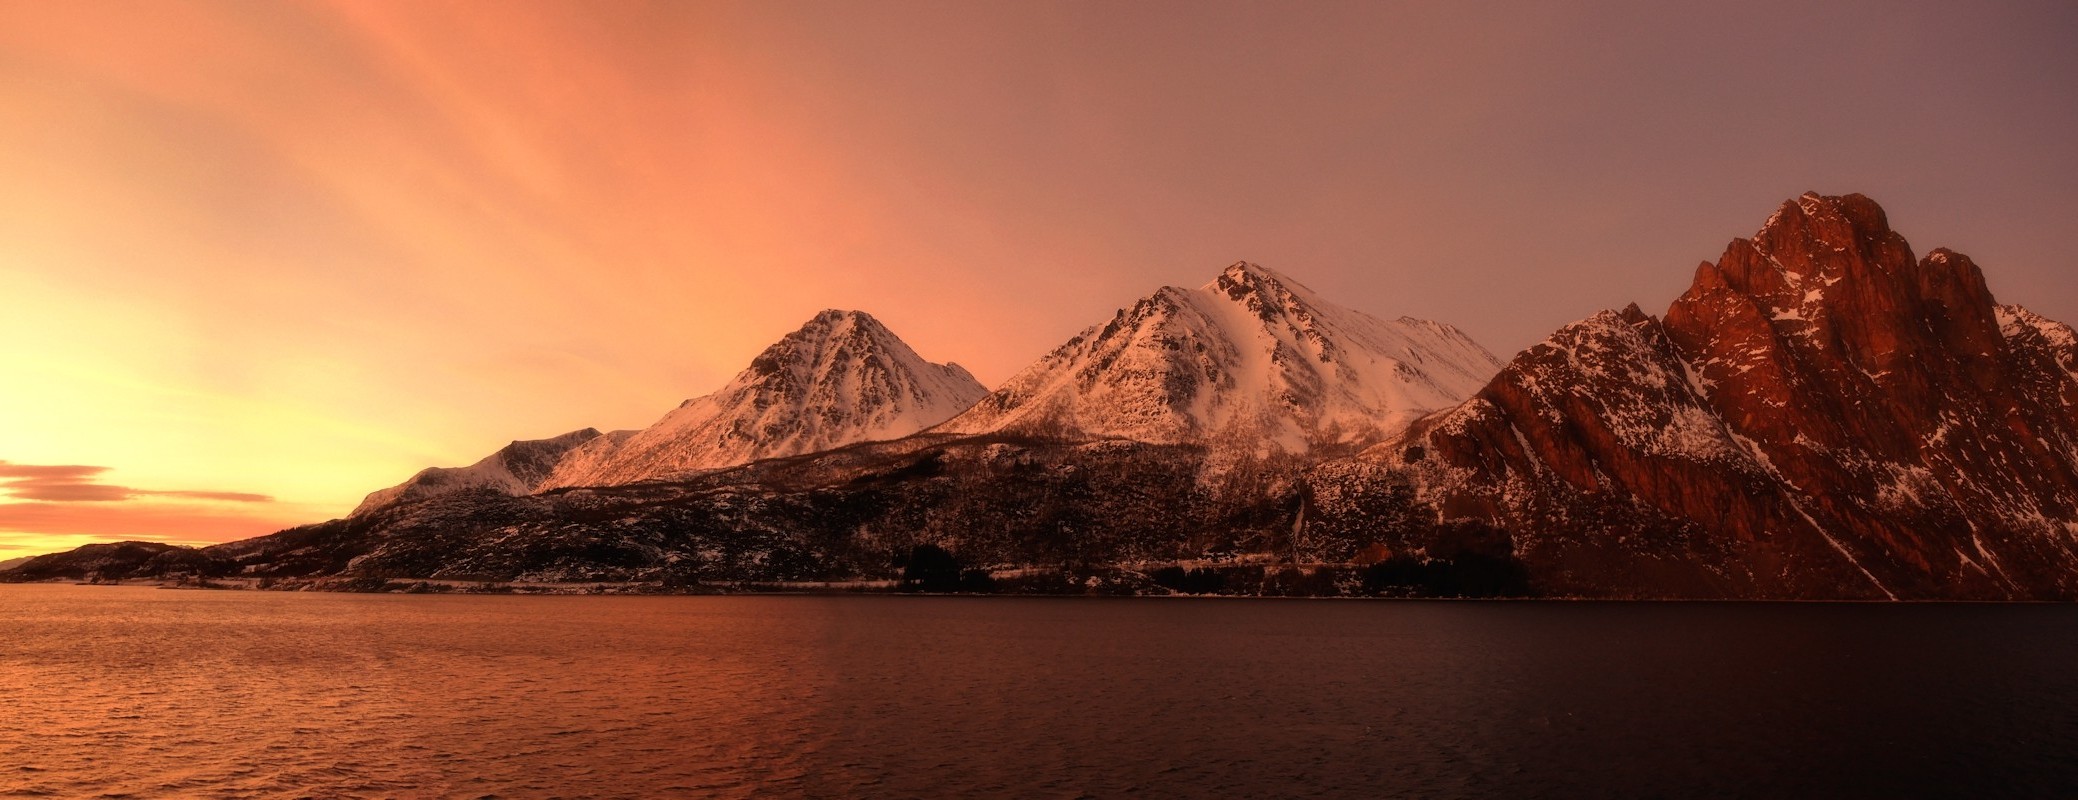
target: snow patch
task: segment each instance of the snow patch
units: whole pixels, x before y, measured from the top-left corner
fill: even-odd
[[[1796,499],[1792,497],[1787,504],[1806,521],[1834,549],[1892,601],[1899,599],[1878,578],[1859,562],[1857,558],[1839,541],[1835,538],[1808,513]]]

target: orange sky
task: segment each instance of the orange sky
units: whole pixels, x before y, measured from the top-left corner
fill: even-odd
[[[2058,3],[1969,11],[1905,5],[1669,8],[1669,4],[1205,3],[68,2],[0,1],[0,408],[0,559],[104,538],[221,541],[333,516],[423,466],[466,464],[511,439],[647,424],[682,399],[716,387],[766,344],[826,306],[871,310],[931,359],[959,361],[991,383],[1160,284],[1197,284],[1243,257],[1285,271],[1355,308],[1453,321],[1505,356],[1560,324],[1634,299],[1658,308],[1730,237],[1750,233],[1778,201],[1806,190],[1871,193],[1920,249],[1947,244],[1975,255],[2002,298],[2078,319],[2073,257],[2060,235],[2078,215],[2075,13]],[[6,467],[101,466],[67,499],[38,499]]]

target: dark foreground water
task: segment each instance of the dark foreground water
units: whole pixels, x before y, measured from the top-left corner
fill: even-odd
[[[1627,604],[797,597],[669,598],[322,595],[0,585],[0,796],[635,797],[710,796],[1133,797],[2078,796],[2078,608],[2057,606]]]

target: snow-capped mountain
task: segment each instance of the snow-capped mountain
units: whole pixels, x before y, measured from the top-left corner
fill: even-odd
[[[764,351],[726,386],[711,394],[688,400],[649,428],[626,435],[601,437],[574,451],[539,488],[617,485],[766,459],[822,451],[854,443],[903,437],[941,422],[968,408],[988,391],[961,366],[926,361],[872,316],[858,311],[826,310]]]
[[[547,439],[516,441],[469,466],[454,468],[433,467],[422,470],[404,483],[369,494],[349,516],[360,516],[393,504],[418,500],[444,493],[474,489],[489,489],[509,495],[530,494],[571,450],[603,436],[597,429],[586,428]]]
[[[1421,493],[1447,519],[1475,519],[1512,532],[1519,553],[1558,593],[1706,597],[2068,597],[2078,592],[2078,343],[2070,327],[1994,300],[1970,258],[1941,248],[1917,258],[1874,200],[1808,194],[1785,203],[1751,239],[1735,239],[1716,263],[1702,263],[1690,288],[1658,319],[1632,307],[1571,324],[1521,355],[1465,405],[1414,424],[1405,435],[1365,455],[1417,475]]]
[[[1213,571],[1228,592],[1637,598],[2078,599],[2078,332],[1992,297],[1975,263],[1945,249],[1918,258],[1867,197],[1806,195],[1786,203],[1752,239],[1736,239],[1659,318],[1633,306],[1591,315],[1519,354],[1467,399],[1426,415],[1354,457],[1329,447],[1205,476],[1240,449],[1349,440],[1477,381],[1490,357],[1447,327],[1405,320],[1391,324],[1327,304],[1269,270],[1238,264],[1202,290],[1166,289],[1071,342],[943,429],[1066,436],[930,436],[855,448],[841,444],[910,433],[984,393],[963,371],[924,362],[867,317],[831,311],[772,348],[723,392],[691,402],[650,430],[590,436],[561,456],[524,447],[465,470],[436,470],[373,499],[366,514],[200,549],[141,543],[91,545],[0,569],[0,580],[239,577],[332,588],[396,590],[400,580],[635,581],[666,589],[703,581],[895,580],[902,556],[927,543],[972,564],[1007,567],[1034,590],[1079,592],[1159,564]],[[825,447],[827,452],[641,485],[517,495],[545,462],[610,483]],[[1263,558],[1322,565],[1317,571],[1265,570]]]
[[[1501,366],[1490,353],[1452,326],[1404,317],[1388,321],[1330,303],[1294,280],[1245,261],[1226,268],[1215,280],[1197,289],[1167,287],[1121,311],[1107,324],[1090,328],[1017,375],[970,410],[934,430],[953,433],[1020,432],[1076,438],[1121,438],[1153,443],[1229,442],[1256,450],[1301,453],[1323,444],[1359,444],[1373,441],[1426,412],[1454,405],[1478,390]]]

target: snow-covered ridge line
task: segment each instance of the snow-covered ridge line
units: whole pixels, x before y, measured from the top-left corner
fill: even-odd
[[[1461,403],[1500,370],[1500,361],[1453,326],[1405,317],[1389,321],[1328,302],[1295,280],[1259,265],[1240,261],[1197,290],[1168,286],[1119,311],[1108,323],[1088,329],[1015,376],[973,408],[934,430],[968,434],[1010,431],[1093,439],[1114,438],[1156,443],[1205,443],[1257,453],[1303,453],[1324,445],[1355,446],[1375,441],[1427,412]]]
[[[354,513],[358,516],[389,505],[457,491],[486,490],[517,496],[565,486],[621,484],[830,449],[859,442],[903,437],[942,421],[972,405],[987,392],[962,366],[927,362],[877,320],[862,311],[825,310],[765,350],[720,391],[688,400],[647,429],[605,433],[589,428],[547,440],[514,443],[469,467],[426,469],[402,485],[372,493]]]
[[[469,466],[452,468],[435,467],[424,469],[402,484],[370,493],[349,516],[359,516],[387,506],[453,492],[483,489],[514,495],[531,493],[570,451],[603,436],[597,429],[587,428],[546,439],[515,441]]]
[[[1460,403],[1500,369],[1500,362],[1457,327],[1407,316],[1388,321],[1327,302],[1300,282],[1258,265],[1240,261],[1197,289],[1166,287],[1122,310],[1106,325],[1093,326],[991,393],[959,365],[928,362],[868,313],[828,309],[768,348],[726,386],[688,400],[646,429],[602,434],[589,428],[576,439],[527,456],[548,470],[505,471],[498,453],[468,468],[426,471],[405,484],[376,493],[355,513],[440,492],[482,488],[516,495],[567,487],[633,483],[905,436],[927,429],[960,434],[1009,430],[1096,439],[1115,438],[1157,443],[1220,442],[1239,454],[1304,453],[1320,445],[1366,445],[1430,411]]]

